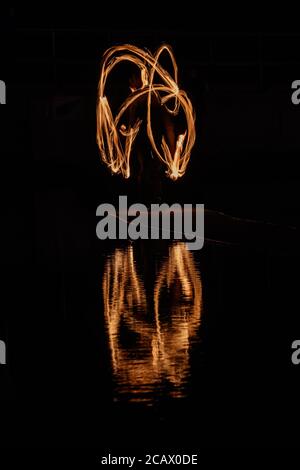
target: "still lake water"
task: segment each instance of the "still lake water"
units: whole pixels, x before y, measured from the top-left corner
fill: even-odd
[[[35,384],[31,388],[38,419],[45,420],[39,413],[36,400],[49,403],[48,420],[65,418],[65,426],[55,427],[57,440],[97,445],[106,443],[108,447],[122,445],[145,447],[147,441],[165,450],[167,444],[178,449],[188,445],[235,444],[255,441],[259,443],[296,439],[296,434],[289,430],[291,413],[295,414],[298,391],[296,384],[298,373],[290,361],[291,343],[297,336],[299,320],[298,278],[294,274],[298,268],[298,232],[282,227],[246,221],[205,210],[205,244],[200,251],[188,251],[184,243],[163,240],[99,241],[95,235],[95,209],[93,204],[88,210],[69,191],[56,191],[38,198],[37,254],[38,266],[35,289],[38,312],[34,331],[38,331],[32,341],[36,353],[30,382],[24,367],[24,383]],[[20,308],[20,319],[25,322],[24,312]],[[17,336],[15,345],[23,344]],[[15,278],[15,268],[10,275]]]

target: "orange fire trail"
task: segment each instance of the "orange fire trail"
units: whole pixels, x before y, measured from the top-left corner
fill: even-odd
[[[190,365],[190,348],[199,330],[202,314],[202,281],[194,260],[193,256],[184,243],[176,243],[169,247],[168,255],[162,262],[155,276],[154,284],[147,288],[139,272],[143,264],[138,262],[138,257],[132,245],[122,248],[116,248],[113,254],[107,258],[102,281],[105,321],[114,376],[118,384],[126,388],[133,401],[137,401],[152,387],[159,388],[159,384],[168,382],[171,386],[171,395],[178,398],[184,394],[181,388],[186,379]],[[126,337],[121,334],[125,330],[130,333],[129,338],[135,337],[135,349],[126,343]],[[163,299],[169,298],[169,314],[166,315]]]
[[[189,161],[192,148],[195,142],[195,116],[191,102],[185,92],[178,87],[178,68],[171,47],[163,44],[154,55],[135,46],[126,44],[108,49],[103,58],[98,88],[97,119],[97,141],[101,156],[103,160],[113,173],[120,173],[127,179],[130,175],[130,158],[134,142],[142,123],[142,119],[137,119],[135,123],[127,127],[123,121],[125,113],[143,97],[146,97],[147,107],[147,133],[153,152],[167,166],[166,175],[174,180],[184,175]],[[141,86],[137,88],[130,87],[131,93],[122,104],[117,114],[113,116],[108,99],[105,94],[106,85],[109,75],[116,65],[124,61],[131,62],[140,70]],[[186,129],[184,133],[177,135],[175,149],[172,154],[165,137],[163,135],[160,145],[155,141],[152,126],[152,106],[153,96],[158,101],[163,109],[172,116],[177,116],[181,109],[185,115]],[[168,53],[173,67],[173,77],[159,64],[160,56],[164,52]],[[169,106],[174,101],[174,107]]]

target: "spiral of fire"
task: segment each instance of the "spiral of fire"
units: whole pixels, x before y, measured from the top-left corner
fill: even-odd
[[[97,114],[97,142],[102,159],[113,173],[119,173],[127,179],[130,175],[130,162],[133,145],[142,123],[142,119],[137,118],[135,122],[127,125],[124,122],[124,114],[144,96],[146,104],[146,124],[148,138],[153,152],[163,163],[166,167],[166,175],[173,180],[183,176],[187,167],[196,136],[195,127],[195,115],[192,104],[185,91],[178,88],[178,69],[174,55],[169,45],[163,45],[153,54],[135,46],[127,44],[113,47],[107,50],[103,57],[98,87]],[[137,66],[140,76],[140,85],[130,88],[131,93],[121,105],[117,113],[113,115],[108,98],[105,93],[107,81],[112,70],[119,64],[125,61],[129,62]],[[155,140],[152,124],[152,109],[154,96],[162,108],[172,116],[177,116],[181,109],[185,116],[186,127],[184,132],[177,135],[175,148],[172,152],[163,133],[160,144]],[[159,60],[162,52],[166,52],[171,60],[173,71],[173,76],[160,65]]]

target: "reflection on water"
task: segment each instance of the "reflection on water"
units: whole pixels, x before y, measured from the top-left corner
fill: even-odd
[[[116,248],[112,255],[107,256],[103,279],[103,293],[105,320],[115,384],[115,399],[152,403],[158,398],[169,396],[179,398],[185,396],[190,370],[190,355],[191,345],[197,338],[201,318],[202,300],[202,288],[200,276],[195,265],[193,255],[186,247],[185,243],[175,243],[168,246],[167,254],[158,256],[156,251],[155,256],[147,249],[147,245],[131,244],[123,248]]]

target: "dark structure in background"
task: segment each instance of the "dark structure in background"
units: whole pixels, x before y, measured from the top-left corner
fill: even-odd
[[[185,25],[177,27],[171,23],[151,27],[134,21],[118,23],[105,11],[98,21],[91,15],[77,13],[56,15],[49,12],[36,21],[30,12],[16,11],[12,19],[13,29],[4,33],[1,43],[10,45],[15,61],[15,69],[10,87],[12,100],[19,96],[18,124],[14,127],[13,154],[27,143],[23,161],[34,157],[35,183],[43,187],[59,184],[71,184],[79,178],[82,185],[106,195],[109,190],[113,193],[122,189],[118,177],[111,181],[103,179],[100,188],[99,181],[105,173],[97,153],[95,142],[95,108],[97,83],[101,58],[106,48],[114,44],[127,42],[154,49],[164,41],[173,45],[179,66],[181,82],[192,98],[197,114],[197,141],[186,176],[181,182],[169,185],[168,192],[174,190],[176,196],[205,202],[207,207],[227,211],[233,214],[285,222],[292,224],[299,222],[295,213],[299,199],[299,184],[298,159],[300,143],[298,137],[299,109],[291,104],[291,84],[300,74],[300,35],[295,33],[253,33],[207,32],[187,18]]]

